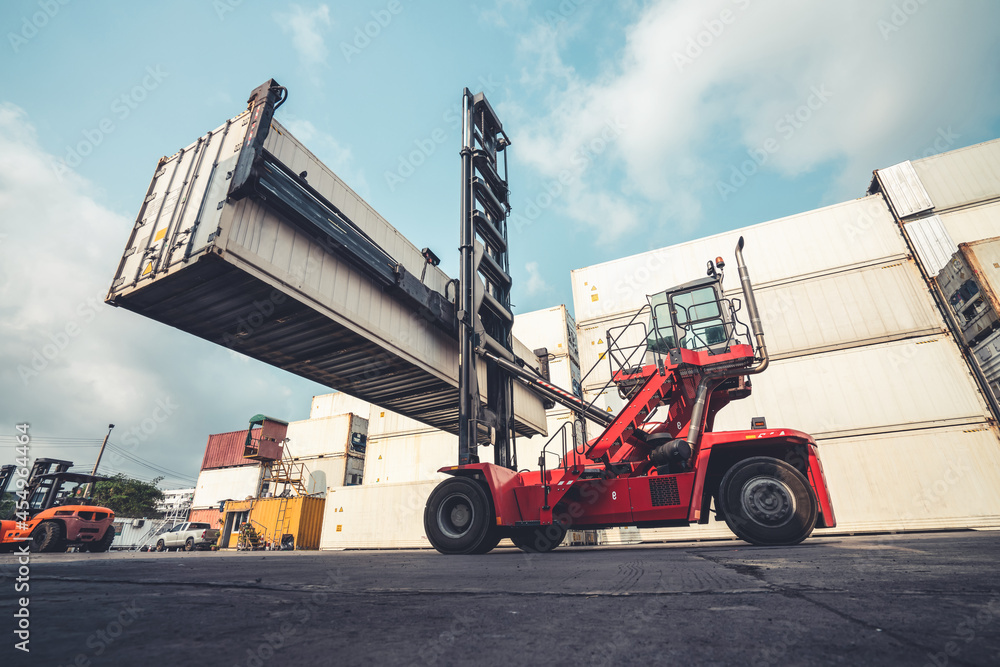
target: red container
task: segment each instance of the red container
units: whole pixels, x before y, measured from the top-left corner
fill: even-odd
[[[216,509],[208,508],[210,509],[201,509],[191,510],[188,518],[189,522],[199,522],[208,523],[212,528],[221,530],[223,514]]]
[[[257,461],[244,458],[244,450],[247,438],[247,428],[243,430],[210,435],[208,441],[201,469],[203,470],[248,465],[258,465]],[[255,437],[259,437],[259,429],[254,429]]]

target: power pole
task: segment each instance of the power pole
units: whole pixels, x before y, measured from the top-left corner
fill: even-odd
[[[111,432],[115,426],[114,424],[109,424],[108,432],[103,441],[99,453],[92,470],[91,475],[96,475],[103,453]],[[93,489],[92,483],[88,483],[86,493],[85,495],[89,497]]]

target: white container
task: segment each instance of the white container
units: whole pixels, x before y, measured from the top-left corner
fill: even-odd
[[[145,545],[155,544],[154,537],[160,533],[170,529],[173,525],[173,521],[166,519],[160,519],[116,517],[114,523],[116,531],[116,535],[111,546],[111,550],[128,550],[137,549]]]
[[[1000,138],[986,142],[913,161],[912,166],[933,203],[935,212],[939,213],[948,209],[1000,197]]]
[[[775,285],[755,290],[769,354],[773,360],[943,332],[946,327],[932,300],[913,260],[897,260],[861,269]],[[608,331],[626,325],[633,318],[631,313],[615,319],[580,326],[581,369],[585,376],[596,363],[601,363],[583,382],[585,388],[604,385],[611,377],[612,369],[606,357]],[[625,348],[643,343],[646,329],[641,326],[632,326],[620,337],[619,346]],[[630,350],[634,364],[641,364],[644,352]],[[640,320],[645,326],[649,318],[645,313]],[[747,322],[745,310],[738,315]],[[617,362],[623,353],[615,356]]]
[[[904,229],[926,274],[933,277],[947,264],[951,257],[957,250],[957,245],[950,236],[942,218],[936,214],[903,223]]]
[[[313,493],[325,493],[331,488],[336,488],[357,483],[363,483],[365,456],[341,454],[327,456],[297,459],[295,463],[300,463],[304,466],[307,482],[307,490]]]
[[[339,416],[352,413],[361,417],[367,419],[372,408],[370,403],[341,392],[334,392],[329,394],[317,395],[312,398],[310,413],[310,419]]]
[[[784,218],[751,226],[573,271],[572,280],[575,315],[580,328],[594,321],[637,310],[644,305],[646,296],[704,276],[708,260],[722,256],[728,266],[724,286],[727,291],[739,291],[739,279],[733,254],[738,237],[744,236],[746,244],[744,254],[754,285],[759,288],[796,278],[817,277],[825,274],[903,258],[909,253],[881,194],[871,196]]]
[[[1000,225],[1000,200],[974,206],[953,210],[939,215],[950,237],[955,244],[972,242],[997,236]]]
[[[230,174],[241,151],[247,117],[245,112],[171,157],[159,163],[108,295],[108,301],[296,374],[448,430],[457,430],[458,342],[417,315],[409,303],[386,290],[306,233],[248,197],[235,202],[226,199]],[[277,122],[273,122],[264,147],[297,173],[308,172],[308,182],[413,275],[420,276],[426,266],[420,251],[382,218]],[[514,385],[514,408],[518,433],[531,435],[544,429],[543,402],[521,386]],[[427,266],[424,284],[444,295],[448,277],[436,267]],[[518,355],[530,354],[523,345],[514,344]],[[485,367],[479,383],[485,392]]]
[[[818,438],[982,422],[988,410],[965,362],[949,336],[937,335],[776,361],[764,373],[752,377],[753,391],[750,397],[732,402],[717,415],[715,430],[748,429],[753,417],[764,416],[769,427],[790,427],[807,432]]]
[[[549,354],[557,357],[568,354],[573,357],[578,357],[576,326],[574,318],[569,314],[565,305],[560,305],[555,307],[516,315],[513,327],[513,334],[531,349],[547,348]]]
[[[259,465],[248,465],[238,467],[202,470],[199,474],[194,497],[192,504],[192,509],[200,509],[217,507],[222,500],[243,500],[254,495],[258,488],[263,468]]]
[[[327,496],[320,547],[324,550],[349,548],[372,549],[399,548],[431,548],[430,543],[425,534],[423,524],[423,514],[426,500],[439,482],[435,480],[399,484],[365,485],[332,489]]]
[[[359,434],[367,438],[368,426],[367,419],[351,414],[332,417],[325,417],[288,423],[287,437],[289,441],[287,445],[289,454],[294,458],[305,458],[323,455],[345,454],[350,447],[353,434]]]
[[[949,428],[917,430],[833,440],[819,440],[820,452],[838,523],[836,529],[818,529],[816,534],[895,530],[920,530],[946,528],[968,528],[1000,525],[1000,445],[995,427],[983,423]],[[685,528],[640,529],[641,541],[687,541],[693,539],[729,539],[733,537],[724,522],[714,521],[707,524]]]
[[[441,467],[458,465],[458,437],[439,430],[425,432],[373,437],[369,442],[365,466],[364,485],[379,485],[430,480],[443,480],[446,476],[437,472]],[[480,446],[479,455],[485,460],[492,456],[492,448]],[[518,446],[524,440],[519,438]]]
[[[893,430],[975,423],[983,420],[989,412],[966,364],[948,335],[936,335],[774,361],[763,374],[752,376],[753,391],[750,397],[732,402],[717,414],[714,431],[748,429],[753,417],[765,416],[769,427],[787,427],[807,432],[816,437],[838,437]],[[618,413],[624,404],[613,386],[601,393],[594,387],[585,391],[585,398],[612,413]]]

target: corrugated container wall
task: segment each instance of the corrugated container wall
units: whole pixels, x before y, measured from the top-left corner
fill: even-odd
[[[320,549],[365,548],[429,548],[430,544],[424,533],[423,514],[427,498],[439,481],[433,480],[408,483],[371,486],[365,485],[331,490],[327,497],[327,510],[324,517]]]
[[[199,476],[191,509],[217,508],[220,502],[224,500],[241,500],[256,493],[263,469],[258,465],[216,469],[202,470]]]
[[[732,257],[738,237],[745,236],[746,248],[744,252],[751,277],[757,289],[776,287],[792,279],[805,279],[905,258],[908,252],[882,195],[874,195],[820,209],[572,271],[571,275],[577,327],[635,312],[646,304],[646,297],[704,275],[706,261],[721,255],[730,264],[723,283],[727,294],[739,295],[739,277]]]
[[[243,455],[247,438],[248,430],[244,430],[210,435],[208,441],[202,465],[202,470],[249,465],[258,465],[257,461],[245,459]]]
[[[189,512],[188,522],[199,522],[208,523],[213,528],[218,529],[222,529],[223,512],[220,512],[217,507],[214,508],[194,509]]]
[[[295,549],[315,550],[319,548],[326,498],[305,497],[259,499],[254,502],[250,514],[250,519],[257,524],[258,530],[262,530],[265,540],[277,543],[285,533],[295,536]]]
[[[158,165],[107,297],[110,302],[314,381],[408,415],[433,426],[457,432],[458,341],[437,327],[426,322],[401,292],[385,288],[312,233],[296,226],[254,197],[229,200],[227,174],[231,174],[244,146],[248,116],[245,112]],[[412,276],[423,276],[422,284],[446,298],[447,274],[426,263],[419,249],[399,233],[275,120],[263,146],[295,174],[308,173],[308,183]],[[543,402],[515,383],[513,400],[517,432],[528,436],[545,427]],[[515,340],[515,353],[530,361],[532,352]],[[479,386],[487,387],[483,366]]]

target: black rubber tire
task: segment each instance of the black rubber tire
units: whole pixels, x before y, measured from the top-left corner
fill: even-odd
[[[45,521],[37,526],[31,535],[31,543],[29,548],[33,552],[54,552],[65,551],[65,529],[62,523],[55,521]]]
[[[184,551],[194,551],[195,547],[194,546],[194,542],[193,538],[188,537],[186,541],[184,547],[183,546]]]
[[[452,477],[442,482],[432,491],[425,506],[424,519],[425,533],[432,545],[441,553],[450,555],[479,553],[495,536],[492,505],[489,495],[479,482],[463,477]]]
[[[472,553],[482,555],[490,552],[497,546],[503,537],[503,536],[499,527],[492,525],[489,530],[487,536],[484,540]]]
[[[82,549],[88,552],[95,553],[101,553],[109,551],[114,540],[115,536],[114,524],[110,524],[101,539],[99,540],[84,544]]]
[[[516,528],[512,534],[511,539],[515,546],[526,552],[533,553],[546,553],[551,551],[561,544],[568,528],[557,520],[550,525]]]
[[[155,550],[158,552],[162,552],[166,551],[165,544],[163,540],[161,538],[156,544]]]
[[[727,471],[720,484],[718,498],[728,526],[741,539],[758,546],[790,546],[800,543],[812,533],[818,518],[818,504],[809,482],[801,472],[786,462],[770,457],[751,457],[737,463]]]

